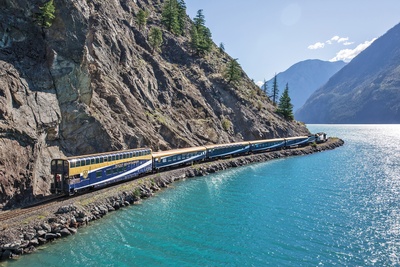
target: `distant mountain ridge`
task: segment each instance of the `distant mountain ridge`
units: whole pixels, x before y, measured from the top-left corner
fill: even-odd
[[[342,61],[332,62],[315,59],[311,59],[309,60],[302,61],[293,65],[285,71],[277,74],[278,87],[280,92],[282,93],[287,83],[289,84],[289,93],[294,106],[293,110],[295,111],[304,105],[306,101],[311,95],[314,92],[320,87],[327,82],[330,77],[347,64]],[[269,90],[273,87],[273,78],[267,82]]]
[[[296,114],[296,118],[307,123],[400,123],[400,23],[391,29],[385,34],[379,38],[331,78],[324,86],[319,89],[308,99],[306,103]]]

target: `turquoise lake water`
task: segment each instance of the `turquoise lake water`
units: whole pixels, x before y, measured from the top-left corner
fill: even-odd
[[[271,161],[230,170],[207,176],[179,182],[138,205],[113,213],[83,229],[73,236],[53,243],[35,253],[10,262],[0,264],[2,266],[334,266],[400,266],[400,125],[308,125],[312,132],[325,131],[330,136],[337,136],[345,140],[345,145],[332,151]]]

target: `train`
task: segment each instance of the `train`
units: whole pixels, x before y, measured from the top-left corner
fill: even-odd
[[[281,149],[288,149],[301,146],[305,146],[314,143],[320,143],[325,142],[327,138],[325,133],[319,133],[307,136],[303,136],[239,142],[223,144],[207,145],[196,147],[184,148],[155,152],[148,148],[133,149],[118,151],[94,154],[71,157],[52,159],[51,164],[51,173],[53,181],[51,189],[53,194],[63,194],[70,196],[94,188],[102,187],[148,174],[163,171],[167,169],[188,165],[205,161],[211,161],[223,158],[238,156],[253,153],[259,153]]]

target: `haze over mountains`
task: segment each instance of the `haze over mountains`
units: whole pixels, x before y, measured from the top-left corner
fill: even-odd
[[[295,115],[296,119],[308,123],[400,123],[400,24],[398,24],[377,40],[334,75],[330,78],[328,82],[314,93],[310,97],[302,108]]]
[[[293,65],[285,71],[277,74],[277,79],[279,91],[282,93],[287,83],[288,83],[290,96],[294,107],[293,110],[295,111],[301,107],[311,95],[314,92],[320,87],[326,83],[330,77],[347,64],[343,61],[331,62],[314,59],[312,60],[307,60],[299,62]],[[273,82],[274,78],[273,78],[267,82],[269,92],[273,86]]]

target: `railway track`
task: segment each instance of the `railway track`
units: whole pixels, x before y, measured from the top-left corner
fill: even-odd
[[[6,221],[11,219],[15,219],[19,217],[20,216],[35,212],[36,211],[49,207],[65,199],[65,196],[55,196],[48,198],[43,201],[33,204],[29,206],[6,211],[0,213],[0,222]]]

